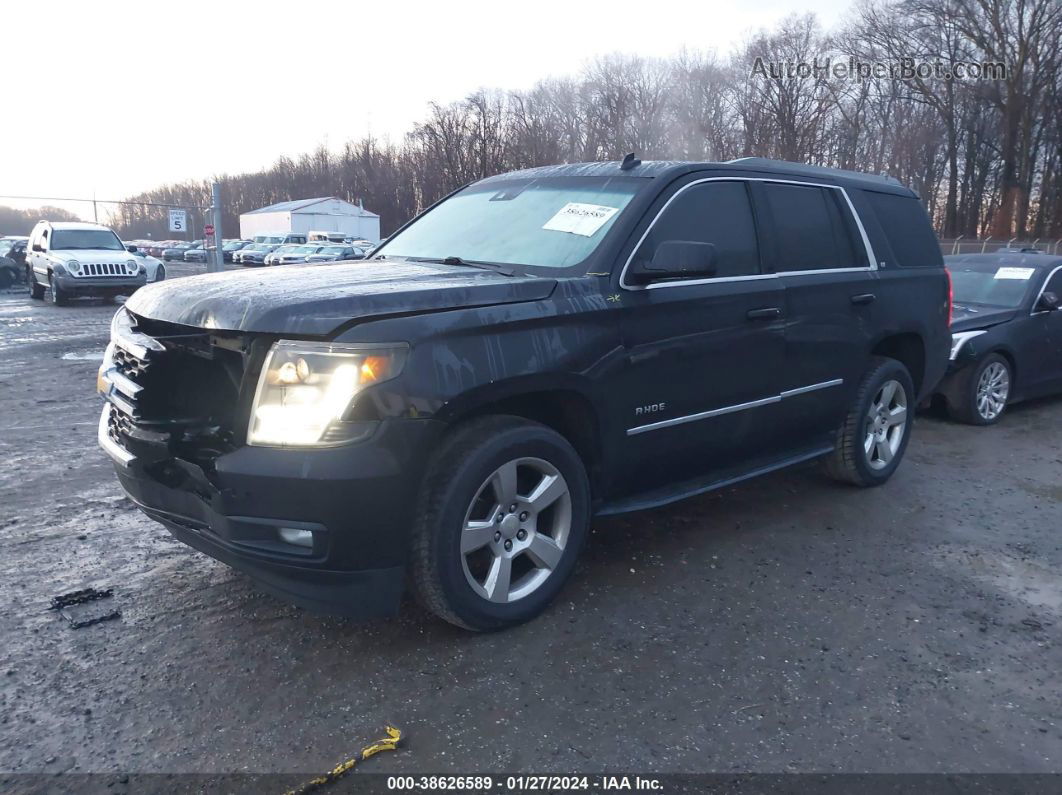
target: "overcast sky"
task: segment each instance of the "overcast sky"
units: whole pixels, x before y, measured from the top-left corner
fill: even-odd
[[[263,168],[283,154],[296,155],[324,142],[333,148],[370,131],[396,140],[425,114],[427,103],[455,101],[480,87],[527,88],[543,77],[575,73],[591,57],[613,51],[665,57],[684,47],[726,52],[750,33],[773,24],[798,8],[782,0],[735,0],[584,3],[577,0],[402,2],[334,1],[253,3],[141,0],[134,2],[52,0],[47,4],[7,3],[3,15],[7,117],[0,133],[0,205],[37,206],[40,201],[13,201],[4,195],[121,198],[163,183]],[[815,12],[826,27],[834,26],[852,3],[839,0],[811,0],[800,8]],[[89,214],[91,206],[63,205]]]

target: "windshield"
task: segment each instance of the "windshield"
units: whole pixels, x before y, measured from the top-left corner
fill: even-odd
[[[302,246],[297,246],[290,249],[288,253],[297,254],[309,254],[316,253],[320,246],[307,245]]]
[[[953,301],[958,304],[973,304],[1009,308],[1019,307],[1030,289],[1037,269],[1025,267],[1001,266],[997,263],[964,263],[949,266],[953,287]]]
[[[54,230],[50,248],[56,250],[102,249],[107,250],[124,250],[122,243],[111,230],[65,230]]]
[[[5,256],[14,247],[14,243],[10,241],[0,241],[0,256]]]
[[[382,256],[418,259],[440,259],[455,256],[467,261],[552,268],[568,268],[583,262],[601,242],[621,212],[646,182],[645,178],[625,177],[553,177],[549,178],[504,180],[470,186],[415,220],[409,227],[392,237],[381,250]]]
[[[225,243],[222,250],[233,250],[241,248],[246,246],[246,244],[241,242],[233,243]]]
[[[319,253],[330,255],[340,255],[347,251],[347,247],[324,247]]]

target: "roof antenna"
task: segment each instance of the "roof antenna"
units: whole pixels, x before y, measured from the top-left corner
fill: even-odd
[[[629,170],[641,165],[641,160],[636,157],[633,151],[625,156],[620,166],[621,170]]]

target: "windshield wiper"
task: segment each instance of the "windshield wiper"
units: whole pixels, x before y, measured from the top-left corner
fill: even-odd
[[[443,258],[408,258],[412,261],[421,262],[436,263],[455,266],[464,266],[488,270],[508,276],[516,276],[515,272],[509,269],[491,262],[465,260],[457,256],[448,256]]]

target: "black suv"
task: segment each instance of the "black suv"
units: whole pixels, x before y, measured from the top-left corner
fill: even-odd
[[[949,362],[949,286],[938,245],[917,196],[891,179],[760,159],[713,163],[644,163],[627,161],[538,168],[484,179],[452,194],[398,231],[366,261],[333,267],[212,274],[148,285],[117,313],[98,385],[106,400],[98,435],[131,499],[182,541],[245,572],[293,603],[356,616],[395,612],[408,581],[423,604],[450,622],[480,631],[528,620],[554,599],[572,569],[592,517],[658,506],[798,462],[821,458],[834,477],[863,487],[881,484],[893,474],[908,444],[915,405],[934,388]]]

